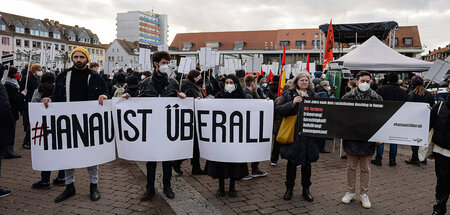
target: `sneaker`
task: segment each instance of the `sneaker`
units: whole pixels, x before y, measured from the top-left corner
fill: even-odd
[[[38,182],[33,184],[32,185],[32,189],[50,189],[50,183],[44,183],[41,181]]]
[[[392,166],[390,167],[395,166],[396,166],[396,161],[394,160],[390,160],[389,162],[389,166]]]
[[[264,177],[267,175],[267,172],[263,172],[259,169],[255,169],[257,170],[252,171],[252,175],[251,175],[253,178]]]
[[[375,160],[371,160],[371,163],[377,166],[382,166],[382,161],[381,160],[373,159]]]
[[[331,152],[325,149],[318,152],[321,153],[329,153]]]
[[[343,201],[341,202],[347,204],[349,203],[353,200],[355,199],[355,193],[347,192],[344,197],[343,197],[341,201]]]
[[[427,165],[427,160],[425,160],[423,161],[419,162],[423,165]]]
[[[405,163],[413,165],[420,166],[420,161],[419,160],[407,159],[409,160],[405,160]]]
[[[65,186],[65,180],[64,179],[56,178],[53,180],[53,185],[58,186]]]
[[[348,156],[344,155],[339,158],[343,159],[347,159],[347,157]]]
[[[172,199],[174,199],[175,195],[171,188],[170,187],[168,188],[164,188],[163,191],[167,198]]]
[[[244,176],[241,180],[245,180],[244,181],[252,179],[252,176],[250,175],[246,175],[248,176]]]
[[[276,163],[272,163],[271,161],[270,165],[272,166],[276,166],[278,164]]]
[[[371,204],[369,198],[367,194],[364,194],[360,195],[360,200],[363,207],[364,208],[369,209],[371,208]]]
[[[9,190],[4,189],[0,189],[0,198],[3,197],[5,197],[11,194],[11,191]]]

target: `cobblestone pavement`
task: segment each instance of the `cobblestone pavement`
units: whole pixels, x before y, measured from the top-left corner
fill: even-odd
[[[0,178],[0,184],[3,188],[12,190],[12,195],[0,199],[0,214],[5,215],[28,214],[132,214],[174,214],[172,210],[160,195],[156,195],[152,202],[140,202],[139,197],[144,192],[145,184],[145,177],[135,163],[119,159],[113,162],[101,165],[99,171],[99,181],[98,188],[101,194],[101,199],[96,202],[92,202],[89,198],[89,177],[86,169],[77,169],[75,185],[77,194],[72,198],[60,203],[54,203],[55,197],[61,193],[66,187],[52,186],[50,190],[37,190],[31,189],[31,185],[40,180],[40,172],[32,170],[31,165],[31,154],[30,150],[23,149],[21,145],[24,136],[21,121],[19,119],[16,134],[15,151],[23,157],[21,159],[2,160],[2,175]],[[55,179],[57,172],[52,172],[51,180]]]
[[[238,196],[234,198],[224,197],[216,197],[218,182],[206,175],[198,176],[190,175],[191,167],[189,161],[183,162],[182,168],[185,173],[180,176],[175,173],[172,179],[172,185],[176,196],[174,200],[167,199],[162,194],[161,171],[159,163],[156,185],[158,193],[151,201],[141,203],[138,198],[144,191],[146,182],[145,177],[146,172],[143,163],[126,161],[120,159],[100,166],[100,175],[99,189],[103,198],[97,202],[90,202],[89,197],[89,183],[87,171],[83,169],[77,170],[76,181],[77,195],[66,201],[57,204],[53,202],[55,197],[63,191],[64,187],[52,186],[51,190],[31,190],[31,184],[40,180],[40,172],[31,170],[30,150],[22,149],[21,144],[23,138],[22,125],[18,123],[16,143],[16,151],[23,157],[19,159],[2,160],[2,177],[0,177],[0,186],[12,190],[13,194],[0,199],[0,214],[188,214],[347,214],[431,214],[434,197],[434,190],[436,182],[433,161],[419,167],[408,165],[404,163],[410,153],[410,146],[400,146],[396,167],[388,167],[388,151],[384,153],[383,166],[372,166],[372,176],[369,194],[373,209],[363,209],[360,204],[358,195],[356,201],[346,205],[339,202],[346,191],[346,161],[339,158],[339,150],[334,154],[321,154],[320,160],[312,165],[312,185],[310,189],[315,201],[310,204],[301,198],[300,170],[298,170],[293,199],[289,201],[283,201],[286,161],[281,159],[275,167],[270,166],[269,162],[261,162],[260,168],[269,173],[266,177],[237,182],[236,187]],[[56,172],[52,172],[52,179],[56,176]],[[328,143],[328,149],[332,144]]]

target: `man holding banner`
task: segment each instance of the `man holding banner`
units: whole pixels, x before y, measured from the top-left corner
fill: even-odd
[[[170,56],[168,52],[162,51],[153,53],[153,62],[155,70],[152,76],[139,83],[138,90],[138,97],[175,97],[184,98],[187,96],[178,90],[178,82],[174,79],[168,77],[169,69],[168,65],[170,60]],[[155,193],[155,178],[157,162],[153,161],[149,161],[146,163],[147,171],[147,183],[145,192],[140,199],[142,201],[146,201],[151,199]],[[175,196],[171,188],[172,165],[172,161],[162,161],[163,169],[163,177],[164,193],[169,199],[173,199]],[[131,96],[127,93],[121,97],[128,99]]]
[[[376,144],[371,142],[354,141],[344,140],[344,149],[347,154],[347,177],[348,191],[342,199],[342,202],[346,204],[350,203],[355,198],[356,174],[356,170],[359,160],[360,166],[360,200],[364,208],[371,208],[371,204],[369,200],[368,193],[371,172],[370,167],[370,160],[375,151]],[[344,96],[343,99],[367,100],[378,101],[383,101],[382,97],[370,88],[371,74],[366,71],[362,71],[357,74],[357,87]]]
[[[99,104],[103,106],[103,100],[108,99],[107,87],[102,77],[97,73],[91,70],[86,66],[90,59],[88,51],[84,48],[78,47],[72,51],[71,58],[74,64],[71,68],[63,72],[56,78],[55,89],[51,98],[43,98],[42,101],[47,108],[50,102],[68,102],[81,101],[98,100]],[[65,169],[66,190],[63,193],[56,197],[55,202],[57,203],[65,200],[75,195],[76,193],[74,185],[75,177],[75,169]],[[87,167],[90,178],[90,198],[93,202],[99,200],[101,196],[97,188],[98,178],[98,165]]]

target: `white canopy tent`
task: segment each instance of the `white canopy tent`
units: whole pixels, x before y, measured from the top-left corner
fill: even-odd
[[[381,42],[377,37],[373,36],[365,42],[362,45],[351,51],[337,60],[335,61],[343,61],[343,66],[351,70],[385,71],[427,71],[431,67],[432,63],[425,61],[408,57],[401,54]]]

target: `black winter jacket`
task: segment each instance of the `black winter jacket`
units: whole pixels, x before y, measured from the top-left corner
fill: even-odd
[[[374,154],[376,147],[376,143],[372,142],[355,141],[343,140],[344,146],[344,151],[349,154],[355,155],[366,156],[370,156]],[[358,88],[356,88],[345,95],[344,95],[343,99],[367,100],[383,101],[382,100],[384,99],[374,91],[371,89],[365,92],[361,92]],[[349,122],[351,122],[351,119],[349,119]]]
[[[187,97],[192,97],[196,98],[198,97],[203,98],[202,92],[201,91],[198,85],[187,79],[183,79],[185,80],[182,80],[181,92],[183,92],[185,93]]]
[[[425,95],[422,96],[418,95],[413,89],[408,95],[407,101],[410,102],[418,102],[427,103],[432,107],[435,103],[433,96],[430,92],[426,91],[425,90]]]
[[[291,144],[281,145],[280,150],[280,154],[283,159],[290,160],[294,162],[298,165],[305,165],[309,163],[317,161],[319,156],[319,152],[317,146],[315,143],[315,138],[308,137],[300,135],[299,126],[302,121],[303,116],[298,115],[296,123],[294,134],[294,143]],[[300,109],[300,104],[292,105],[295,97],[299,95],[296,90],[288,90],[283,92],[279,100],[276,104],[275,109],[276,113],[283,117],[292,116],[298,114]],[[314,97],[314,93],[312,90],[308,90],[307,93],[309,97]]]
[[[169,78],[167,83],[164,89],[161,93],[160,95],[155,88],[155,84],[153,80],[153,77],[150,78],[147,78],[140,82],[138,86],[138,90],[137,97],[177,97],[178,93],[178,82],[174,79],[173,78]],[[156,73],[153,75],[157,75]]]
[[[376,90],[376,93],[382,97],[384,101],[406,101],[407,99],[407,95],[405,90],[401,89],[399,85],[395,83],[389,83],[385,86],[381,87]]]
[[[19,119],[19,112],[23,111],[24,110],[25,100],[25,96],[21,93],[19,92],[19,88],[17,88],[11,83],[6,82],[4,86],[5,86],[8,95],[10,106],[11,104],[11,110],[16,121],[17,120]]]
[[[28,78],[28,83],[26,83],[26,76],[22,78],[21,82],[20,83],[20,91],[22,91],[25,89],[25,85],[27,85],[27,94],[25,98],[26,100],[26,102],[31,102],[32,96],[34,92],[37,88],[39,84],[40,80],[32,74],[30,74]],[[25,108],[27,108],[26,106]]]
[[[0,85],[0,132],[0,151],[5,146],[9,144],[10,144],[13,139],[15,130],[14,125],[15,120],[11,111],[11,105],[10,107],[8,96],[5,88],[1,83]]]
[[[434,128],[434,131],[432,139],[435,144],[443,148],[450,150],[450,134],[449,130],[450,126],[450,100],[448,96],[447,99],[442,105],[440,111],[439,109],[440,103],[435,104],[431,110],[430,125],[431,128]],[[439,110],[439,115],[438,113]]]
[[[98,100],[98,99],[100,95],[104,95],[108,96],[108,92],[105,81],[103,79],[97,72],[90,70],[89,69],[90,75],[88,86],[89,90],[88,91],[88,100]],[[67,102],[66,87],[70,87],[71,86],[66,86],[66,81],[68,73],[72,71],[73,67],[65,71],[61,72],[56,78],[54,91],[51,99],[52,99],[53,102]],[[30,93],[29,90],[28,93]]]

